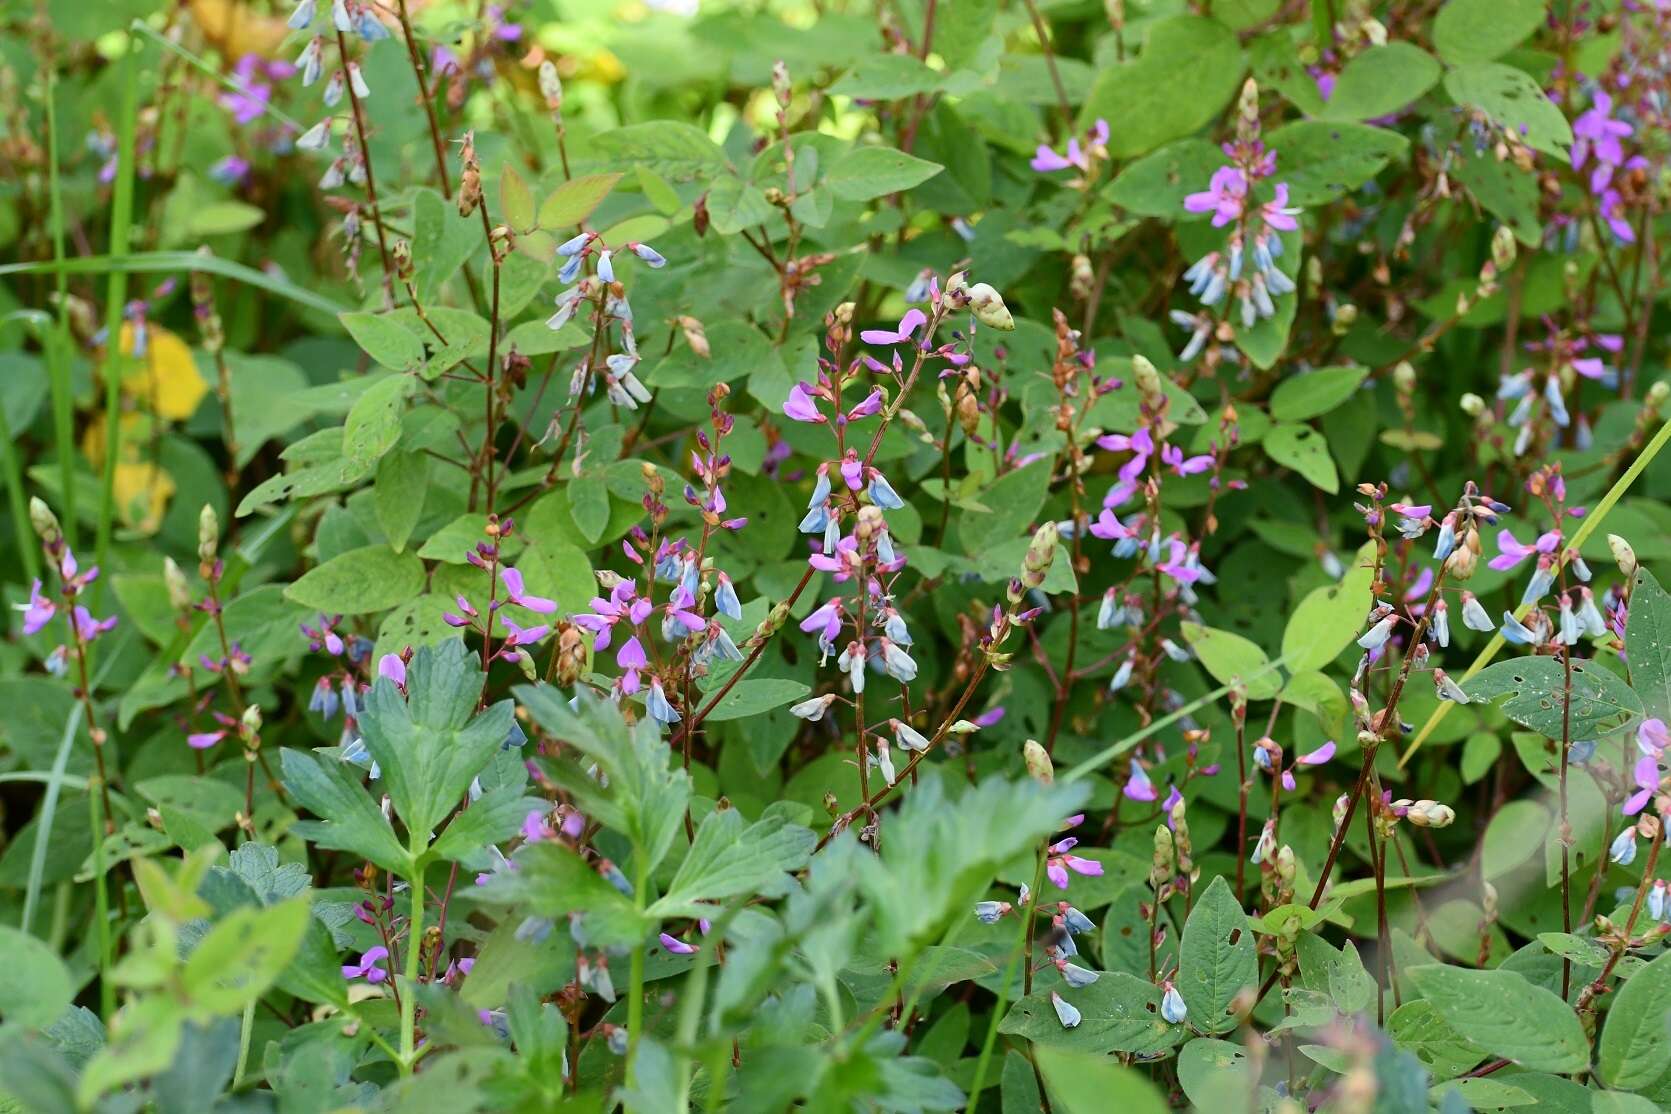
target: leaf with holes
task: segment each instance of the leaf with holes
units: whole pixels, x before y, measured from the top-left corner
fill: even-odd
[[[998,1028],[1001,1034],[1023,1037],[1035,1043],[1102,1054],[1109,1052],[1155,1053],[1171,1049],[1189,1035],[1185,1026],[1166,1023],[1159,1011],[1161,992],[1154,984],[1125,972],[1103,971],[1095,983],[1075,990],[1058,984],[1056,992],[1081,1013],[1081,1024],[1071,1029],[1063,1027],[1052,1004],[1049,989],[1041,989],[1015,1002]]]
[[[1435,964],[1412,968],[1406,973],[1423,995],[1457,1033],[1498,1056],[1513,1061],[1530,1070],[1567,1073],[1585,1069],[1589,1063],[1589,1043],[1574,1012],[1557,994],[1534,984],[1512,970],[1479,971]]]
[[[1510,719],[1549,738],[1594,739],[1603,733],[1628,727],[1643,715],[1643,703],[1624,681],[1597,662],[1587,659],[1573,659],[1570,722],[1563,723],[1563,696],[1566,674],[1560,662],[1551,657],[1527,657],[1492,664],[1462,685],[1471,700],[1493,702],[1506,695],[1499,707]]]
[[[1245,911],[1237,901],[1228,882],[1221,876],[1214,878],[1191,912],[1183,932],[1176,985],[1188,1008],[1188,1022],[1201,1032],[1216,1033],[1231,1030],[1238,1023],[1230,1005],[1243,991],[1258,987],[1258,967],[1254,939]]]
[[[1564,158],[1573,140],[1571,126],[1559,108],[1528,73],[1513,66],[1492,62],[1477,62],[1459,66],[1445,75],[1444,88],[1458,105],[1480,109],[1505,131],[1512,132],[1530,148]]]
[[[1328,493],[1339,491],[1339,479],[1324,436],[1309,426],[1297,423],[1278,423],[1268,431],[1262,443],[1265,452],[1273,461],[1294,470],[1316,487]]]

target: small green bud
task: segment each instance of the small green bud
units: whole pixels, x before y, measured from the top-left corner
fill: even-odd
[[[60,524],[50,507],[40,497],[32,497],[29,505],[30,519],[37,534],[48,548],[54,547],[62,542],[62,532]]]
[[[1029,739],[1024,743],[1023,752],[1024,761],[1028,774],[1040,784],[1049,785],[1054,781],[1053,763],[1049,754],[1036,740]]]

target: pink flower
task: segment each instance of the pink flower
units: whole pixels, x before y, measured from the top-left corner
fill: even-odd
[[[1292,791],[1297,787],[1292,770],[1300,765],[1313,766],[1326,764],[1336,754],[1336,743],[1330,740],[1312,752],[1297,757],[1294,767],[1283,773],[1281,777],[1282,787],[1288,791]]]
[[[1214,171],[1207,190],[1187,195],[1184,202],[1186,211],[1194,213],[1213,213],[1213,227],[1221,227],[1240,219],[1244,212],[1248,188],[1248,181],[1243,171],[1236,167],[1225,165]],[[1285,203],[1286,192],[1281,195]]]
[[[910,342],[916,329],[927,323],[927,317],[920,309],[912,308],[907,311],[900,321],[896,330],[874,329],[861,332],[861,340],[867,344],[890,345]]]
[[[1065,156],[1046,145],[1039,145],[1029,165],[1035,172],[1048,173],[1075,168],[1085,172],[1090,171],[1090,157],[1086,149],[1081,145],[1078,136],[1068,139]],[[1091,148],[1095,149],[1103,147],[1107,144],[1110,132],[1106,119],[1099,118],[1086,137]]]
[[[363,977],[368,983],[377,984],[388,978],[388,972],[377,965],[388,957],[388,949],[378,945],[363,953],[359,963],[352,965],[342,965],[341,970],[344,978],[350,980]]]
[[[192,733],[187,736],[188,745],[194,749],[203,750],[213,746],[223,739],[227,733],[223,730],[210,732]]]
[[[547,598],[526,594],[522,574],[514,567],[506,566],[501,569],[501,578],[510,602],[531,611],[542,614],[551,614],[557,610],[557,603]]]
[[[793,420],[809,423],[824,423],[826,419],[816,406],[808,392],[806,383],[797,382],[790,390],[782,409],[785,414]]]
[[[1500,551],[1499,555],[1488,562],[1489,567],[1495,570],[1504,571],[1514,568],[1526,558],[1537,553],[1549,554],[1554,552],[1561,542],[1560,532],[1555,530],[1546,532],[1530,545],[1521,544],[1508,529],[1504,529],[1499,532],[1497,539]]]
[[[1617,166],[1625,161],[1620,139],[1633,134],[1634,129],[1629,123],[1611,118],[1612,98],[1606,93],[1599,90],[1593,95],[1593,106],[1581,114],[1573,121],[1572,128],[1575,138],[1571,151],[1571,164],[1574,169],[1582,168],[1592,151],[1599,162]]]
[[[406,672],[405,663],[398,654],[384,654],[379,661],[378,671],[379,675],[394,682],[397,687],[404,689],[406,684]]]
[[[23,613],[23,634],[33,635],[45,627],[55,614],[56,605],[41,594],[42,582],[37,578],[32,585],[28,604],[18,607]]]
[[[1638,729],[1637,736],[1638,748],[1643,754],[1658,757],[1671,745],[1671,735],[1664,720],[1657,717],[1644,719]]]
[[[1156,800],[1158,795],[1156,789],[1141,764],[1135,759],[1131,759],[1129,767],[1130,775],[1123,788],[1123,795],[1129,799],[1138,801],[1151,802]]]
[[[1645,755],[1638,760],[1633,769],[1633,781],[1638,790],[1628,798],[1620,808],[1623,815],[1634,815],[1642,811],[1658,791],[1660,776],[1657,760],[1653,757]]]
[[[1260,215],[1268,228],[1278,231],[1294,231],[1298,229],[1298,222],[1294,219],[1301,211],[1298,207],[1288,207],[1289,189],[1287,183],[1278,183],[1275,187],[1273,200],[1261,206]]]
[[[696,953],[699,948],[664,932],[659,935],[658,939],[661,944],[670,954],[679,955],[688,955]]]
[[[1162,461],[1180,477],[1203,472],[1211,468],[1215,458],[1209,453],[1185,458],[1181,450],[1169,444],[1162,447]]]

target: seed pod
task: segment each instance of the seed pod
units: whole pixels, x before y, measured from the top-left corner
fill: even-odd
[[[1621,536],[1614,534],[1610,534],[1607,539],[1611,552],[1623,575],[1628,578],[1633,576],[1638,566],[1637,557],[1631,545]]]

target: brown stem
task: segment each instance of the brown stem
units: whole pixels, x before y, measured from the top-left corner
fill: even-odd
[[[367,194],[375,227],[383,270],[383,285],[387,302],[393,305],[393,269],[376,189],[371,155],[369,149],[361,104],[351,81],[344,81],[350,101],[360,155],[365,172]],[[339,60],[345,71],[350,63],[345,33],[338,28],[336,35],[339,48]]]

